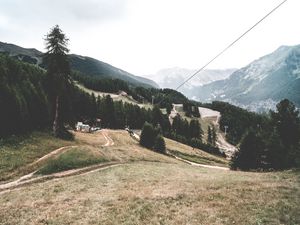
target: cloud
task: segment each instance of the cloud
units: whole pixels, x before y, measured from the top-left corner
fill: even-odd
[[[29,27],[33,24],[41,24],[39,25],[47,24],[64,23],[68,25],[72,25],[77,26],[78,24],[95,23],[107,22],[107,21],[119,19],[124,15],[126,1],[122,0],[56,0],[49,1],[47,0],[2,0],[1,3],[0,14],[10,22],[10,26],[16,25]]]

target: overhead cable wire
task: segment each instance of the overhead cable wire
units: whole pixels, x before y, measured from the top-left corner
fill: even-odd
[[[225,48],[221,51],[209,61],[203,66],[195,72],[190,76],[183,82],[177,87],[175,89],[176,91],[186,83],[203,70],[210,64],[214,61],[230,48],[235,44],[241,39],[258,25],[262,22],[268,17],[285,3],[289,0],[284,0],[269,12],[257,22],[253,25],[247,30],[243,33],[231,43]]]

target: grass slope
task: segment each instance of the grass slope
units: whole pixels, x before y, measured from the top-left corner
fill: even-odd
[[[92,94],[93,93],[96,97],[99,96],[103,97],[107,95],[110,95],[114,102],[115,101],[121,101],[132,104],[137,105],[144,108],[149,109],[151,109],[153,106],[149,103],[147,103],[143,104],[139,103],[130,96],[124,96],[114,93],[115,94],[110,93],[102,92],[89,89],[85,87],[81,84],[76,81],[75,82],[76,86],[80,88],[82,90],[90,94]]]
[[[198,224],[251,224],[255,225],[262,224],[300,224],[300,171],[292,171],[261,173],[227,171],[190,166],[171,157],[153,152],[142,147],[123,130],[104,130],[91,134],[75,133],[75,146],[36,164],[41,168],[40,173],[46,174],[85,166],[106,161],[122,162],[123,164],[75,176],[35,183],[5,192],[0,192],[0,224],[133,224]],[[28,170],[25,163],[31,163],[41,156],[48,153],[51,145],[54,149],[64,144],[70,145],[70,142],[61,142],[45,133],[34,133],[29,139],[19,138],[17,143],[6,141],[5,150],[0,152],[1,156],[15,150],[18,156],[6,157],[6,165],[1,161],[1,176],[6,167],[20,157],[22,162],[16,171],[24,168]],[[210,165],[227,165],[227,160],[167,139],[166,144],[169,151],[189,160]],[[111,146],[103,146],[106,142],[104,134],[110,137],[115,143]]]
[[[78,148],[74,148],[70,149],[56,157],[49,159],[37,172],[37,174],[42,174],[44,175],[59,172],[68,170],[73,169],[85,167],[96,164],[102,163],[107,161],[102,155],[101,153],[90,148],[82,147],[76,147]]]
[[[66,141],[52,137],[48,132],[34,132],[28,135],[20,136],[14,136],[8,139],[0,140],[0,181],[6,181],[15,177],[23,175],[33,171],[35,168],[28,165],[43,156],[58,148],[65,146],[74,145],[74,142]]]
[[[210,165],[219,166],[228,166],[228,162],[229,161],[224,158],[210,154],[206,152],[199,149],[193,148],[191,147],[178,142],[167,138],[165,138],[166,146],[167,149],[170,154],[175,155],[186,160],[188,160],[197,163]]]
[[[127,131],[121,130],[107,130],[108,135],[114,140],[114,146],[104,147],[106,140],[102,134],[102,131],[90,134],[74,132],[75,137],[75,141],[65,141],[55,138],[46,132],[35,132],[29,135],[18,137],[14,137],[1,141],[0,150],[0,183],[3,183],[30,173],[36,170],[40,170],[40,173],[44,174],[82,167],[107,161],[127,162],[136,161],[178,162],[175,159],[159,154],[142,147],[128,135]],[[66,148],[59,152],[50,156],[50,157],[37,162],[40,158],[57,149],[66,146],[77,146],[74,148]]]
[[[178,164],[155,162],[137,162],[78,176],[69,177],[62,179],[52,180],[0,194],[0,224],[133,224],[196,224],[231,224],[247,225],[268,224],[276,225],[283,224],[300,224],[300,204],[299,172],[293,171],[270,173],[250,173],[214,170],[205,168],[197,168],[183,164]]]

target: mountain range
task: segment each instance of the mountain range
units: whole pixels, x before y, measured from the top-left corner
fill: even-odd
[[[190,81],[178,89],[189,98],[203,102],[209,102],[217,100],[228,102],[253,111],[264,111],[270,109],[274,109],[277,103],[284,98],[291,100],[299,109],[300,105],[300,45],[294,46],[282,46],[273,52],[254,61],[240,69],[210,70],[203,71]],[[84,74],[101,78],[116,78],[127,82],[133,86],[170,88],[174,89],[196,71],[182,68],[171,68],[160,70],[155,74],[149,75],[154,81],[147,78],[136,76],[116,67],[93,58],[74,54],[70,54],[70,60],[71,68]],[[38,65],[43,67],[42,59],[43,53],[33,48],[23,48],[16,45],[0,42],[0,51],[20,60],[26,62]]]
[[[274,108],[277,102],[285,98],[291,100],[296,106],[300,107],[300,45],[295,46],[282,46],[273,52],[254,61],[248,65],[234,72],[226,79],[215,81],[197,88],[193,89],[195,95],[197,100],[207,102],[215,100],[220,100],[229,102],[234,104],[254,111],[258,111],[266,109]]]
[[[206,84],[208,84],[218,80],[222,80],[228,78],[233,72],[238,69],[210,70],[205,70],[200,73],[195,77],[181,87],[179,91],[180,91],[190,98],[195,98],[194,94],[196,89]],[[175,68],[168,68],[160,70],[155,74],[148,76],[156,82],[159,86],[163,88],[167,88],[176,89],[183,81],[187,79],[198,70],[187,69],[185,68],[173,67]]]
[[[119,79],[125,81],[134,86],[140,86],[150,88],[148,87],[153,87],[157,88],[158,86],[155,82],[149,79],[142,77],[136,76],[127,72],[123,70],[106,63],[93,58],[74,54],[69,55],[71,69],[91,76],[95,76],[101,78],[106,78]],[[33,48],[23,48],[19,46],[12,44],[0,42],[0,52],[5,53],[19,60],[44,67],[42,61],[43,53]]]
[[[179,90],[189,98],[203,102],[211,102],[216,100],[225,101],[252,111],[264,111],[275,108],[276,104],[281,100],[285,98],[289,99],[298,107],[300,107],[300,45],[294,46],[282,46],[273,52],[258,59],[252,62],[246,66],[240,69],[214,70],[204,70],[180,88]],[[196,71],[180,68],[171,68],[162,70],[151,76],[161,87],[175,88]]]

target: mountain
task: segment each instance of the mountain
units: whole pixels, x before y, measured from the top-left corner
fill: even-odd
[[[158,85],[153,81],[149,79],[133,75],[125,71],[93,58],[77,55],[73,54],[71,55],[70,56],[70,60],[71,68],[84,74],[86,74],[103,78],[109,78],[120,79],[128,82],[134,85],[134,86],[153,87],[158,87]]]
[[[237,69],[227,69],[223,70],[205,70],[200,73],[190,81],[180,88],[180,92],[184,93],[187,97],[192,98],[194,97],[194,89],[204,85],[218,80],[222,80],[227,78]],[[168,68],[160,70],[155,74],[150,76],[160,87],[165,88],[170,88],[174,89],[185,80],[190,76],[196,72],[196,70],[187,69],[183,68],[175,67],[173,68]]]
[[[274,107],[278,101],[287,98],[299,107],[300,105],[300,45],[295,46],[282,46],[272,53],[262,57],[254,61],[245,67],[234,72],[231,76],[226,79],[213,82],[194,89],[194,92],[197,100],[208,102],[215,100],[220,100],[232,103],[254,111],[269,109]]]
[[[127,82],[134,86],[151,87],[158,87],[158,85],[153,81],[149,79],[133,75],[125,71],[115,67],[111,65],[90,57],[82,56],[74,54],[70,54],[70,59],[71,69],[81,72],[81,73],[102,78],[108,78],[119,79]],[[23,48],[17,45],[0,42],[0,52],[3,52],[19,60],[33,64],[39,65],[39,66],[43,67],[42,61],[42,57],[43,53],[35,49],[31,48]]]

